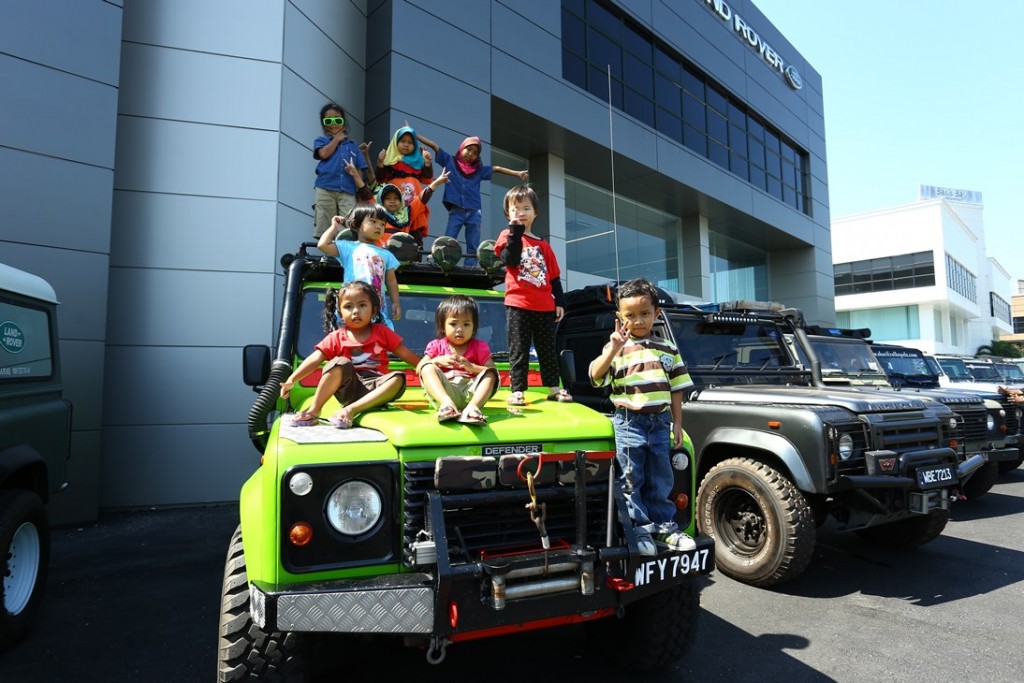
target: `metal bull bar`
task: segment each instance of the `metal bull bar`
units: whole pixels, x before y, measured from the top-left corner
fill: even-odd
[[[529,597],[577,591],[582,595],[593,595],[595,588],[595,564],[599,553],[588,546],[587,492],[603,491],[603,484],[587,484],[586,467],[588,461],[613,460],[615,451],[577,451],[564,453],[538,453],[518,463],[517,476],[528,485],[528,501],[523,505],[524,511],[538,527],[538,544],[536,548],[516,551],[497,549],[493,552],[481,551],[479,560],[452,566],[448,536],[445,530],[445,512],[464,508],[509,507],[512,502],[525,500],[523,489],[452,493],[426,492],[426,526],[436,543],[438,583],[437,605],[449,604],[453,592],[462,581],[484,579],[487,596],[484,602],[494,610],[504,610],[509,602]],[[551,549],[545,548],[542,539],[546,534],[539,511],[550,502],[562,502],[572,499],[575,528],[572,543],[559,542]],[[575,469],[573,486],[533,487],[533,477],[546,465],[556,466],[558,462],[572,462]],[[536,472],[526,471],[525,463],[536,461]],[[612,469],[609,465],[609,486],[614,480]],[[437,618],[443,618],[445,609],[436,612]]]

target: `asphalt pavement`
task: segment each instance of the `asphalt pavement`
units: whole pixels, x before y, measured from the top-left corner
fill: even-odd
[[[751,588],[714,572],[705,584],[697,636],[686,657],[665,670],[650,675],[609,669],[599,654],[614,643],[593,643],[579,626],[457,644],[449,648],[443,665],[428,665],[421,652],[362,645],[353,648],[342,641],[322,653],[322,681],[346,680],[357,670],[379,677],[450,683],[546,680],[629,681],[669,683],[677,681],[872,681],[956,680],[999,683],[1024,681],[1024,661],[1020,646],[1024,612],[1024,468],[1003,477],[983,498],[954,505],[951,523],[937,540],[909,553],[882,550],[827,525],[820,530],[814,558],[803,577],[773,589]],[[234,504],[202,507],[108,513],[96,524],[55,530],[47,592],[34,628],[26,640],[0,658],[0,683],[173,683],[214,681],[221,581],[227,544],[239,518]]]

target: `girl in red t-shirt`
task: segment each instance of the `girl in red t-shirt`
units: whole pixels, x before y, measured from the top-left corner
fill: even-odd
[[[402,338],[385,325],[370,322],[380,311],[380,299],[374,287],[362,281],[351,281],[337,290],[327,289],[327,304],[331,304],[334,296],[344,325],[339,328],[334,314],[324,316],[327,325],[334,328],[314,349],[281,385],[280,396],[287,399],[292,386],[326,361],[310,406],[294,415],[291,425],[296,426],[311,426],[320,423],[320,411],[332,395],[343,406],[327,422],[341,430],[351,427],[356,416],[366,410],[383,405],[400,397],[405,388],[405,375],[401,372],[389,372],[388,351],[412,366],[416,366],[421,358],[403,344]]]
[[[507,316],[511,393],[506,403],[515,406],[524,405],[529,365],[529,351],[531,342],[537,354],[543,384],[549,388],[548,400],[571,402],[573,397],[559,386],[558,367],[555,340],[555,325],[564,315],[564,301],[559,268],[554,252],[548,243],[531,232],[531,227],[538,214],[538,197],[530,185],[520,185],[509,190],[504,197],[504,212],[509,221],[509,227],[501,232],[495,244],[495,252],[506,266],[505,299]]]

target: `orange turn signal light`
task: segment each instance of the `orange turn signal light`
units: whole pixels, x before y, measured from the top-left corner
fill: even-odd
[[[311,542],[313,533],[309,524],[304,522],[298,522],[293,525],[289,531],[289,540],[294,546],[301,547],[307,545]]]
[[[689,508],[690,500],[688,495],[684,492],[680,492],[674,496],[673,501],[678,511],[679,510],[683,510]]]
[[[768,421],[767,425],[771,429],[780,429],[781,427],[781,422],[779,421]]]

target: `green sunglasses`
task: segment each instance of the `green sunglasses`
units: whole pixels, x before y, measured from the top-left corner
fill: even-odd
[[[343,125],[345,121],[344,117],[324,117],[322,120],[322,124],[325,126],[338,125],[338,126]]]

